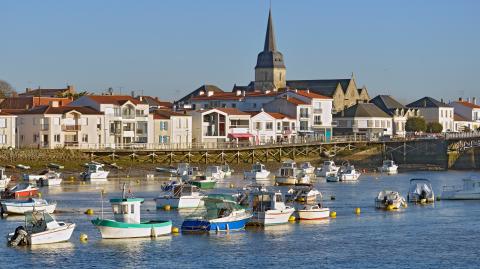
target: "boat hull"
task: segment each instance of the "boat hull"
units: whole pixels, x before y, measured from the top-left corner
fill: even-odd
[[[34,208],[37,211],[45,211],[50,214],[54,212],[56,208],[56,204],[42,205],[35,205],[29,204],[27,205],[15,204],[8,202],[2,202],[1,206],[4,213],[11,214],[15,214],[22,215],[28,212],[33,212]]]
[[[51,178],[47,179],[39,179],[37,182],[38,185],[43,186],[56,186],[61,185],[62,180],[63,182],[62,178]]]
[[[135,238],[146,237],[155,237],[165,235],[171,234],[172,225],[172,221],[157,221],[138,223],[131,223],[119,222],[112,220],[100,219],[96,219],[91,221],[100,231],[102,238],[107,239]]]
[[[64,225],[54,229],[45,231],[43,232],[30,235],[29,241],[31,245],[36,245],[56,243],[67,241],[70,239],[73,232],[75,228],[75,224],[71,223],[65,223]]]
[[[294,185],[298,182],[297,181],[296,177],[276,177],[275,180],[276,184],[280,186],[285,186]]]
[[[215,188],[216,184],[216,181],[190,181],[189,183],[192,185],[196,186],[202,189],[211,189]]]
[[[247,180],[265,180],[269,178],[270,172],[268,171],[264,171],[260,172],[244,172],[244,178]]]
[[[203,203],[202,198],[205,196],[183,196],[179,198],[167,196],[163,196],[165,197],[159,197],[155,199],[156,201],[156,207],[158,208],[162,208],[167,205],[171,206],[171,207],[179,209],[188,208],[196,208],[203,205]]]
[[[446,191],[442,193],[441,198],[443,200],[480,200],[480,192],[472,192],[454,191]]]
[[[83,176],[84,179],[93,182],[107,182],[107,178],[108,178],[109,171],[104,171],[102,172],[88,173]]]
[[[318,208],[320,209],[302,210],[297,210],[297,213],[300,220],[317,220],[329,218],[330,212],[329,208]]]
[[[250,218],[249,217],[244,218],[232,221],[220,221],[216,222],[215,220],[208,221],[204,220],[185,220],[182,224],[182,232],[200,232],[223,231],[229,231],[240,230],[244,229],[246,225]]]
[[[280,210],[269,210],[262,212],[254,212],[254,213],[250,221],[251,224],[264,226],[273,225],[283,224],[287,223],[291,215],[294,213],[295,209],[293,208],[286,208],[288,209]]]

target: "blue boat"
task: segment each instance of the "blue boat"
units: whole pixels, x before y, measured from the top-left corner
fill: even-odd
[[[186,218],[182,224],[181,228],[182,232],[195,232],[228,231],[242,230],[253,215],[235,202],[221,197],[215,198],[209,197],[203,199],[206,210],[198,214],[194,214]]]

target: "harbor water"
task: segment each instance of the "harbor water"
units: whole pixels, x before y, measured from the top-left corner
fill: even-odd
[[[102,240],[98,231],[89,221],[100,216],[102,211],[101,190],[105,189],[104,216],[108,218],[112,216],[108,198],[121,196],[121,182],[116,181],[105,184],[66,184],[59,187],[41,188],[42,197],[58,203],[56,218],[61,221],[75,222],[77,226],[70,242],[51,245],[12,248],[7,246],[5,236],[23,222],[23,216],[6,217],[0,220],[2,236],[0,240],[0,268],[213,268],[383,268],[479,268],[480,216],[480,201],[438,201],[433,205],[415,205],[409,204],[408,208],[393,212],[380,211],[374,208],[374,199],[382,189],[392,189],[406,196],[411,178],[427,178],[431,180],[436,195],[440,195],[443,185],[460,185],[462,179],[480,172],[450,171],[446,172],[411,172],[388,176],[379,174],[362,175],[356,183],[327,183],[323,178],[314,184],[324,194],[324,205],[337,213],[337,218],[328,220],[293,222],[283,225],[260,228],[248,228],[244,231],[224,233],[170,235],[153,239]],[[142,207],[142,219],[171,219],[176,227],[180,227],[184,217],[190,215],[192,211],[156,210],[154,199],[160,192],[160,180],[131,180],[129,189],[137,197],[142,197],[146,200]],[[247,183],[238,173],[220,182],[213,193],[233,193]],[[88,235],[88,241],[82,243],[79,239],[81,233]],[[95,214],[90,216],[82,213],[91,208]],[[361,209],[359,216],[354,212],[357,207]],[[271,187],[285,191],[287,187]]]

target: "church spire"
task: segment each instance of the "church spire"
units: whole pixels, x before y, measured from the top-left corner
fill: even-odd
[[[268,22],[266,34],[264,47],[264,51],[272,51],[270,52],[276,51],[276,43],[274,30],[272,16],[271,10],[270,8],[269,13]]]

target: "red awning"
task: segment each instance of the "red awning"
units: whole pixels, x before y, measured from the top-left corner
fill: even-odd
[[[238,139],[245,138],[249,138],[253,137],[253,135],[248,133],[240,133],[236,134],[229,134],[228,137],[231,138]]]

